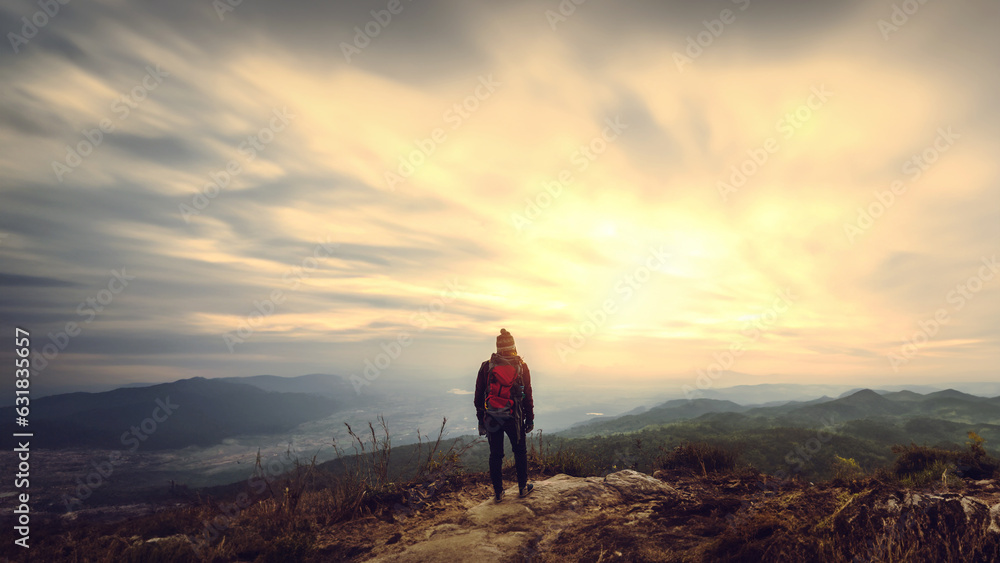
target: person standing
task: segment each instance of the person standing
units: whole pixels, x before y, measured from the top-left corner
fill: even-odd
[[[479,423],[479,436],[486,435],[490,448],[489,469],[495,495],[494,502],[501,502],[504,495],[502,472],[502,463],[504,455],[504,434],[509,438],[513,451],[520,496],[527,496],[533,489],[533,484],[527,483],[527,468],[526,435],[532,431],[534,417],[532,388],[528,366],[517,353],[513,337],[506,329],[502,329],[496,340],[497,352],[481,364],[477,377],[474,399]]]

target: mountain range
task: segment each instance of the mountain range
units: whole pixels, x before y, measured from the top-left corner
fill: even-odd
[[[128,387],[97,393],[80,392],[44,397],[31,401],[28,427],[20,430],[33,432],[35,447],[58,449],[70,447],[159,450],[211,445],[233,436],[285,432],[305,422],[327,417],[347,406],[354,393],[349,384],[337,376],[327,376],[328,381],[312,375],[281,382],[270,376],[260,376],[252,380],[258,385],[233,380],[194,378],[143,387]],[[0,408],[0,415],[9,421],[15,418],[14,407]],[[309,392],[279,392],[284,383],[287,388],[309,389]]]
[[[767,406],[741,405],[728,400],[709,399],[673,400],[641,412],[607,419],[598,419],[575,425],[569,429],[558,432],[557,435],[570,438],[634,432],[683,420],[701,421],[705,422],[738,418],[774,426],[818,428],[830,421],[836,423],[881,417],[896,420],[933,419],[958,423],[1000,425],[1000,396],[989,398],[973,395],[950,389],[923,394],[906,390],[893,392],[862,389],[849,392],[838,398],[823,397],[809,401],[790,401],[781,405]]]
[[[179,449],[189,446],[209,446],[236,436],[286,433],[307,422],[316,421],[350,409],[353,417],[374,417],[386,409],[405,408],[401,420],[434,406],[458,413],[466,411],[469,396],[408,392],[409,400],[390,400],[373,388],[358,394],[346,377],[319,373],[293,377],[266,375],[212,379],[194,378],[141,387],[127,387],[96,393],[79,392],[43,397],[32,401],[29,431],[34,431],[36,446],[55,449],[71,447],[134,448],[137,443],[147,450]],[[817,428],[832,420],[841,423],[855,420],[880,418],[899,423],[933,420],[957,424],[1000,425],[1000,396],[987,398],[951,389],[920,394],[911,390],[879,391],[831,386],[770,384],[705,390],[717,398],[671,399],[649,408],[637,407],[616,416],[600,416],[573,423],[569,413],[559,415],[568,427],[554,434],[568,438],[635,432],[680,421],[729,424],[744,420],[747,425]],[[449,415],[449,427],[461,433],[474,431],[466,418]],[[838,394],[802,400],[779,401],[775,397],[804,396],[806,392]],[[15,419],[14,407],[0,408],[0,415]],[[757,404],[745,404],[746,400],[763,400]],[[387,381],[383,391],[397,384]],[[396,431],[408,427],[401,422]],[[542,414],[537,426],[544,424]]]

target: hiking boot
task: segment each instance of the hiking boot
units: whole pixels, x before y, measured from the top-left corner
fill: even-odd
[[[533,489],[533,484],[527,484],[525,487],[520,489],[520,491],[519,496],[523,498],[530,494]]]
[[[501,503],[505,495],[505,491],[501,490],[499,493],[495,494],[494,501],[496,503]]]

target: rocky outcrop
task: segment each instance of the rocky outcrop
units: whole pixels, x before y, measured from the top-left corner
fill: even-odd
[[[674,493],[674,489],[663,481],[632,470],[624,470],[602,477],[577,478],[562,474],[535,483],[535,490],[526,498],[519,498],[516,485],[507,490],[505,499],[499,505],[490,499],[468,509],[453,522],[439,524],[427,530],[425,539],[407,544],[402,541],[387,547],[369,561],[376,562],[451,562],[458,561],[497,562],[530,559],[553,545],[567,528],[601,516],[604,511],[626,505],[632,510]]]
[[[381,562],[526,561],[750,561],[765,560],[886,561],[1000,561],[1000,491],[994,481],[966,482],[960,491],[913,491],[875,481],[816,485],[800,481],[782,481],[754,472],[700,475],[658,471],[655,477],[627,469],[599,477],[573,477],[562,474],[536,480],[533,493],[519,499],[516,486],[507,489],[504,501],[496,505],[484,475],[455,477],[417,510],[388,512],[344,523],[316,546],[320,559]]]

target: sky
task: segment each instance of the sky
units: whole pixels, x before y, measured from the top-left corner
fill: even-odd
[[[510,331],[536,380],[597,385],[646,384],[681,390],[759,383],[907,383],[996,380],[1000,346],[1000,164],[997,2],[896,1],[532,2],[385,1],[329,2],[75,0],[66,4],[0,0],[0,21],[7,43],[0,50],[0,321],[9,335],[19,326],[32,334],[34,382],[43,386],[106,385],[239,375],[329,373],[352,376],[361,392],[400,380],[453,379],[455,392],[471,391],[477,366],[493,352],[500,327]]]

